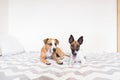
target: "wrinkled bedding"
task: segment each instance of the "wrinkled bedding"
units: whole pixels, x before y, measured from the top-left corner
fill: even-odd
[[[73,67],[69,67],[68,62],[64,61],[64,63],[65,64],[61,65],[56,64],[56,62],[52,60],[50,60],[52,64],[50,65],[46,65],[40,62],[39,55],[39,53],[37,52],[29,52],[31,53],[26,52],[24,53],[14,55],[4,56],[0,56],[0,80],[120,80],[120,53],[91,53],[87,54],[86,63],[82,65],[74,65]]]

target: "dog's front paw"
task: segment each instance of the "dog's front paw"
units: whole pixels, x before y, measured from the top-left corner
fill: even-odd
[[[62,65],[64,63],[62,62],[58,62],[59,65]]]
[[[64,58],[65,57],[60,57],[60,60],[63,60]]]
[[[46,63],[46,65],[51,65],[51,63]]]
[[[68,57],[70,57],[70,55],[65,55]]]

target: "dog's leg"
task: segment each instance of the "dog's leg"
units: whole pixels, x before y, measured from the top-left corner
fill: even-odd
[[[81,64],[85,64],[86,60],[86,57],[83,55],[81,55],[80,60],[81,60]]]
[[[56,50],[56,52],[60,57],[61,58],[63,59],[64,58],[64,54],[61,49],[57,47]]]
[[[64,56],[70,57],[70,55],[68,55],[63,52],[62,51],[59,47],[56,48],[56,53],[61,57],[59,58],[64,59]]]
[[[57,63],[61,65],[62,64],[64,63],[62,62],[60,62],[56,54],[57,53],[53,53],[52,58],[53,56],[53,58]]]
[[[69,62],[69,67],[73,67],[74,62],[74,58],[73,60],[72,55],[70,55]]]
[[[40,61],[48,65],[52,64],[48,62],[46,58],[46,51],[47,50],[43,49],[41,51],[40,57]]]
[[[41,61],[42,62],[48,65],[52,64],[50,63],[46,60],[46,56],[45,53],[41,53],[40,59]]]

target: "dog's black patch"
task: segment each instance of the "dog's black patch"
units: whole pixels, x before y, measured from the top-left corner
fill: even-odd
[[[57,57],[61,57],[57,54],[56,55]]]
[[[60,65],[64,64],[63,63],[62,61],[61,63],[57,63]]]
[[[51,63],[46,63],[46,65],[51,65]]]

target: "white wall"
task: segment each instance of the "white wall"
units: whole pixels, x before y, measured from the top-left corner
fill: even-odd
[[[116,51],[117,41],[116,31],[117,25],[116,4],[116,0],[9,0],[9,34],[16,36],[25,47],[27,51],[39,51],[43,44],[43,39],[48,38],[46,37],[51,37],[59,39],[60,43],[59,47],[60,46],[63,50],[63,51],[68,52],[69,50],[69,46],[68,39],[70,34],[74,34],[75,39],[79,39],[77,38],[82,35],[84,36],[84,43],[81,47],[82,50],[88,52],[99,52],[105,51],[110,52],[114,52]]]
[[[7,34],[8,32],[8,0],[0,0],[0,34]]]

